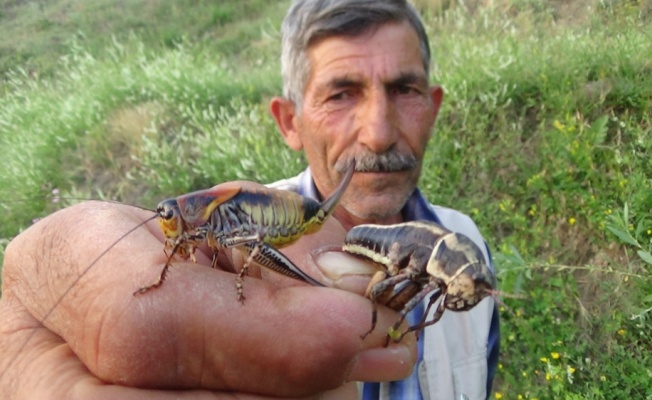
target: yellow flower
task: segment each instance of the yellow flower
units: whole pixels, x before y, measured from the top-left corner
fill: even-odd
[[[546,373],[545,378],[548,381],[552,379],[552,377],[550,373]]]
[[[527,377],[527,372],[526,371],[522,371],[522,375],[523,377]]]
[[[503,397],[503,395],[501,393],[497,392],[495,394],[495,399],[502,399]]]
[[[623,336],[626,334],[626,330],[622,329],[620,329],[617,331],[618,335]]]
[[[571,226],[575,224],[576,223],[576,219],[573,217],[569,218],[568,221],[569,225],[571,225]]]
[[[560,355],[560,354],[556,352],[552,352],[551,355],[553,359],[559,359]]]
[[[570,366],[567,367],[567,372],[570,374],[575,374],[573,373],[577,370],[576,369]]]
[[[547,357],[542,357],[540,358],[541,362],[547,363],[549,361]]]

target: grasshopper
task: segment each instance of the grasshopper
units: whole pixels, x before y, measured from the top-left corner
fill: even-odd
[[[376,326],[376,303],[382,303],[401,313],[401,318],[390,328],[387,338],[387,344],[391,340],[398,342],[409,332],[418,331],[439,321],[446,309],[454,311],[468,311],[483,299],[492,294],[496,284],[496,277],[486,263],[482,252],[478,246],[466,236],[451,231],[433,222],[418,221],[391,225],[359,225],[350,230],[345,238],[344,251],[378,264],[380,269],[374,276],[368,286],[365,295],[372,300],[374,306],[370,330],[361,337],[365,338]],[[431,296],[422,319],[417,325],[409,327],[404,333],[398,330],[406,315],[431,292],[436,292]],[[425,321],[429,312],[438,299],[441,299],[431,320]]]
[[[254,262],[287,276],[318,286],[324,286],[303,272],[276,249],[293,243],[303,235],[316,232],[333,212],[351,179],[355,168],[355,162],[352,162],[340,184],[332,194],[321,203],[293,192],[271,189],[248,182],[228,182],[206,190],[199,191],[162,201],[157,208],[158,221],[166,239],[165,246],[171,253],[156,282],[137,290],[134,294],[142,294],[161,285],[166,278],[172,257],[176,254],[194,260],[194,252],[199,244],[206,243],[214,253],[212,267],[216,266],[217,255],[220,250],[234,247],[242,249],[249,255],[236,280],[237,295],[240,302],[244,300],[242,281],[250,264]]]

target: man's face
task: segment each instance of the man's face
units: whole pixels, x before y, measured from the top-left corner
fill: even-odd
[[[291,128],[284,133],[285,141],[295,150],[304,150],[318,189],[325,197],[334,191],[353,157],[358,161],[358,169],[344,195],[341,204],[356,222],[395,222],[403,206],[417,184],[426,145],[431,136],[431,131],[442,97],[440,87],[429,87],[427,73],[423,66],[417,34],[408,23],[391,23],[356,37],[335,36],[323,39],[313,44],[308,50],[311,66],[311,73],[306,86],[301,114],[289,118]]]

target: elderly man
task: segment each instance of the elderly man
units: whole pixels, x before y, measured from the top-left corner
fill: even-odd
[[[488,397],[497,360],[498,340],[497,314],[492,300],[485,300],[469,312],[447,312],[438,324],[428,327],[417,344],[411,334],[398,344],[383,347],[386,329],[396,320],[396,313],[380,306],[378,327],[363,341],[359,336],[369,328],[370,302],[355,293],[364,289],[359,267],[349,260],[334,259],[322,250],[340,246],[346,230],[361,223],[389,224],[412,220],[430,220],[472,238],[491,260],[481,235],[469,217],[453,210],[430,205],[416,187],[424,154],[443,96],[442,88],[428,84],[429,46],[422,23],[413,8],[401,0],[306,0],[293,3],[283,24],[283,63],[284,96],[272,99],[270,109],[285,140],[292,149],[305,151],[310,168],[297,177],[275,185],[318,199],[331,195],[353,158],[357,169],[337,211],[320,232],[306,236],[286,252],[301,268],[330,285],[348,290],[310,287],[269,273],[245,282],[246,304],[241,306],[234,295],[233,276],[243,259],[236,252],[220,261],[221,270],[188,264],[184,273],[173,271],[171,282],[152,293],[134,299],[130,291],[151,279],[151,271],[165,262],[159,229],[148,222],[97,260],[97,256],[124,232],[151,216],[141,210],[115,204],[85,203],[50,216],[16,238],[7,249],[0,306],[0,392],[3,398],[106,398],[222,398],[227,393],[232,398],[291,397],[318,395],[329,398],[377,398],[482,399]],[[198,252],[198,264],[210,264],[210,255]],[[353,381],[381,382],[363,384],[361,393]],[[422,307],[411,316],[418,321]]]

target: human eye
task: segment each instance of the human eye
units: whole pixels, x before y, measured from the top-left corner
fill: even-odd
[[[406,96],[407,95],[417,95],[421,94],[421,90],[417,87],[413,85],[405,84],[400,84],[402,85],[397,85],[391,88],[391,93],[394,95]]]
[[[351,93],[347,90],[342,90],[334,93],[329,96],[328,95],[327,101],[333,102],[344,101],[349,100],[351,97]]]

